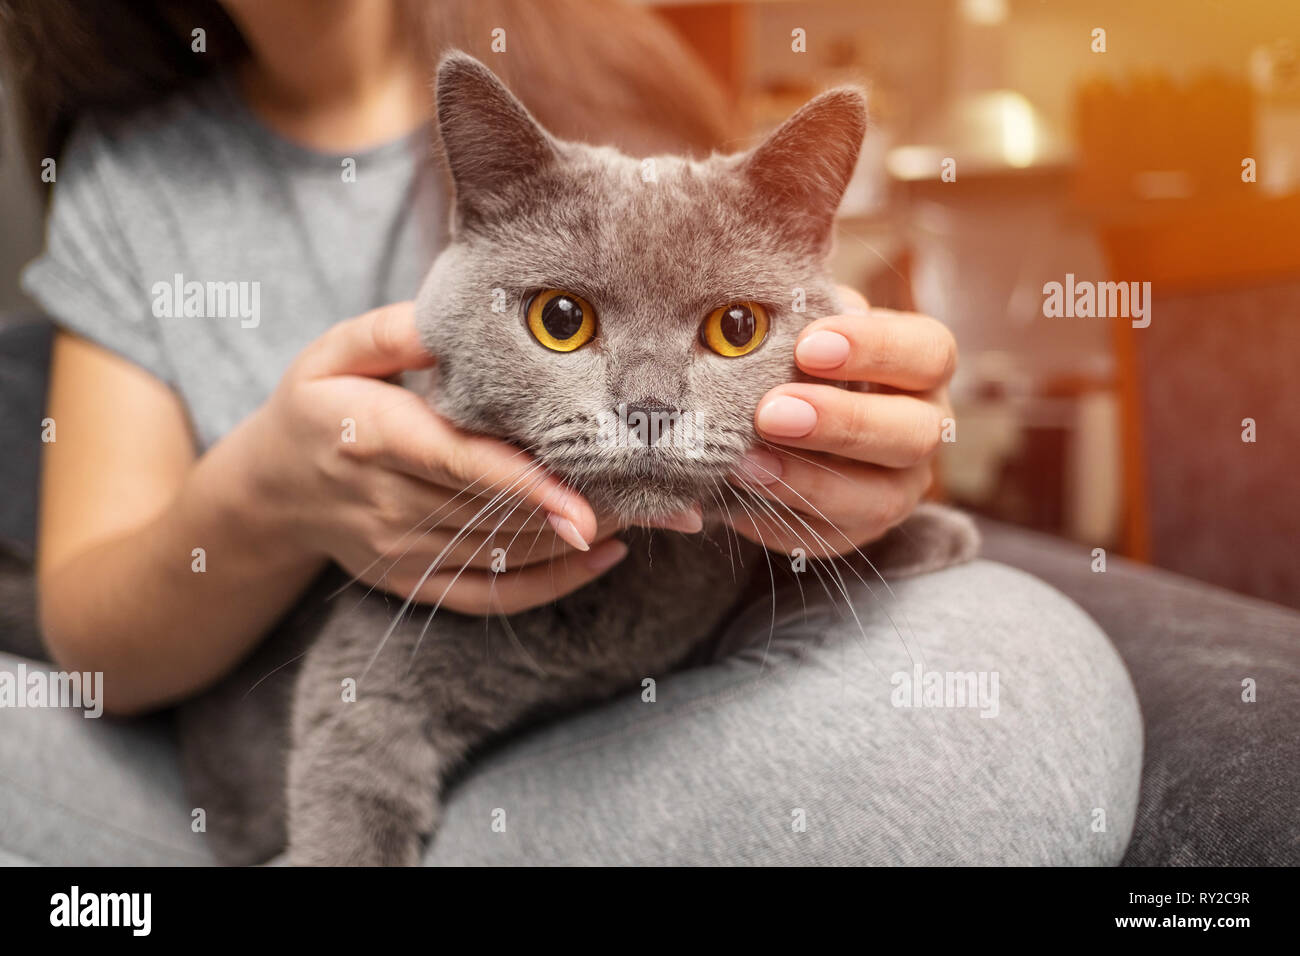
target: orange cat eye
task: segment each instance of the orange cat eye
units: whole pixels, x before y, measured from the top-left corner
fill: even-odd
[[[716,353],[725,357],[740,357],[752,351],[764,340],[769,328],[769,317],[764,307],[754,302],[735,302],[715,310],[707,317],[701,327],[701,338],[705,345]]]
[[[527,324],[534,337],[546,348],[559,352],[573,351],[585,344],[594,337],[596,329],[596,312],[585,299],[571,293],[557,289],[549,289],[536,294],[529,303],[527,311]]]

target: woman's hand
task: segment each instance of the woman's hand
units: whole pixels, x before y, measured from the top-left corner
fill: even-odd
[[[932,458],[939,444],[944,419],[952,414],[946,391],[957,361],[955,341],[945,326],[928,316],[871,308],[857,292],[841,287],[841,298],[853,311],[816,320],[803,329],[795,348],[796,363],[808,375],[837,382],[868,383],[879,388],[857,392],[826,384],[785,384],[769,391],[756,408],[755,425],[763,441],[733,478],[733,483],[766,500],[766,504],[754,503],[746,515],[732,515],[736,531],[772,550],[787,552],[800,547],[810,556],[843,555],[877,538],[909,515],[932,483]]]
[[[435,363],[418,340],[412,302],[385,307],[333,326],[295,360],[255,423],[259,467],[253,479],[254,493],[274,507],[286,532],[308,551],[333,560],[362,581],[402,596],[472,614],[511,613],[549,602],[584,585],[624,558],[626,546],[610,538],[616,527],[599,527],[592,507],[523,452],[498,441],[460,431],[434,412],[420,396],[381,379]]]

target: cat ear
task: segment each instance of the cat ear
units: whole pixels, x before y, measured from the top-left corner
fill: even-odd
[[[484,64],[469,55],[456,51],[443,56],[437,71],[436,88],[437,117],[442,145],[454,184],[457,208],[463,221],[490,218],[494,211],[509,207],[507,197],[515,186],[544,169],[557,158],[555,142],[520,102]]]
[[[742,170],[767,209],[776,208],[779,223],[796,242],[819,248],[829,241],[832,221],[853,171],[866,130],[866,96],[860,88],[843,87],[823,93],[806,104],[743,158]]]

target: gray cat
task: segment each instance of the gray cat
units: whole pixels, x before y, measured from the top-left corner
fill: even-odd
[[[610,696],[673,669],[702,651],[757,583],[776,590],[761,551],[724,527],[727,512],[759,514],[759,527],[798,526],[798,518],[733,489],[727,477],[756,438],[752,422],[757,401],[769,388],[798,378],[792,346],[807,320],[838,311],[834,285],[824,266],[834,214],[854,166],[866,124],[864,96],[854,88],[835,89],[812,100],[752,152],[697,161],[665,156],[644,160],[551,137],[482,63],[451,53],[438,69],[437,119],[456,195],[451,241],[435,262],[416,302],[422,339],[439,358],[426,394],[439,412],[459,426],[515,443],[585,494],[595,507],[636,523],[703,502],[707,529],[699,535],[629,531],[630,556],[603,577],[549,606],[503,618],[479,618],[404,604],[356,585],[325,603],[339,577],[328,578],[233,678],[183,713],[187,773],[198,805],[206,807],[214,847],[229,862],[253,862],[274,854],[287,834],[290,861],[302,864],[415,864],[438,826],[440,787],[473,748],[528,720]],[[872,552],[891,567],[918,570],[970,556],[970,526],[935,509],[924,509]],[[480,529],[492,529],[513,503],[483,497]],[[344,701],[344,681],[356,681],[356,700]],[[792,310],[800,289],[807,311]]]

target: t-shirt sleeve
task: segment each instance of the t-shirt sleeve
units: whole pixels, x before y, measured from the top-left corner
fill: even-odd
[[[59,160],[47,223],[45,250],[22,271],[21,286],[58,326],[127,358],[169,385],[175,385],[174,374],[164,350],[158,320],[154,317],[149,289],[132,254],[116,205],[123,194],[130,196],[130,171],[115,162],[102,135],[91,121],[83,121],[73,132]]]

